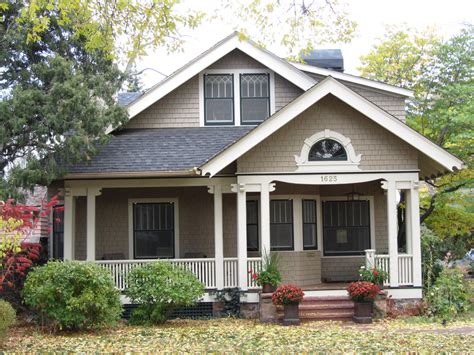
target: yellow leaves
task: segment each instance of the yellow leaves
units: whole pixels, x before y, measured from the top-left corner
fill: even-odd
[[[21,245],[23,234],[18,229],[23,223],[23,221],[12,218],[4,219],[0,216],[0,259],[4,257],[6,253],[12,251],[16,253],[21,251]]]
[[[36,334],[27,328],[12,335],[7,345],[10,351],[21,352],[138,352],[239,352],[291,353],[298,352],[354,352],[405,351],[432,352],[436,351],[453,352],[471,351],[471,341],[474,324],[473,320],[452,322],[445,327],[438,323],[429,323],[416,319],[385,320],[369,325],[357,325],[350,323],[330,322],[318,322],[306,323],[298,327],[285,327],[273,324],[263,324],[253,320],[241,320],[228,318],[208,320],[176,320],[159,327],[133,327],[123,325],[113,329],[95,333],[83,333],[64,335]]]

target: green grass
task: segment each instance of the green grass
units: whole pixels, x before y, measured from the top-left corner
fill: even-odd
[[[189,352],[306,352],[311,351],[364,352],[388,351],[449,352],[463,352],[472,351],[474,324],[473,319],[449,323],[445,328],[440,323],[431,323],[415,319],[382,321],[369,325],[356,325],[351,323],[323,322],[306,323],[298,327],[285,327],[277,325],[266,325],[250,320],[218,319],[220,320],[194,321],[176,320],[159,327],[135,327],[122,325],[110,330],[92,333],[83,333],[55,335],[41,332],[34,328],[17,328],[12,331],[6,346],[6,351],[17,352],[127,352],[135,351],[146,352],[168,351]]]

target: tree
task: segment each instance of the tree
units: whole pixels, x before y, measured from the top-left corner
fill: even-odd
[[[444,41],[431,30],[419,31],[405,28],[399,29],[391,27],[367,55],[361,57],[362,65],[359,69],[362,75],[368,78],[382,81],[414,90],[414,98],[408,102],[407,123],[438,144],[459,157],[465,162],[466,168],[460,171],[426,179],[427,188],[422,191],[421,212],[421,220],[437,235],[457,240],[461,238],[463,247],[473,247],[472,228],[474,221],[472,199],[465,198],[474,182],[473,160],[474,142],[474,26],[466,25],[459,33]]]

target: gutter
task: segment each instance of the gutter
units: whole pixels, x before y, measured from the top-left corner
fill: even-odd
[[[196,166],[190,170],[166,171],[157,171],[135,172],[115,172],[93,173],[80,173],[66,174],[63,178],[64,180],[79,179],[93,179],[116,178],[137,178],[144,177],[142,178],[163,177],[192,177],[197,175],[201,177],[201,172]]]

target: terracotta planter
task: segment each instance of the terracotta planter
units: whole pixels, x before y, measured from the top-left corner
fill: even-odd
[[[373,307],[373,302],[355,302],[353,321],[357,323],[361,323],[365,324],[372,323]]]
[[[284,312],[283,325],[299,325],[301,322],[299,318],[299,304],[290,304],[288,305],[284,305]]]
[[[272,293],[276,291],[277,287],[277,286],[272,285],[268,284],[264,284],[263,286],[262,284],[262,293]]]

